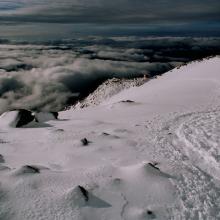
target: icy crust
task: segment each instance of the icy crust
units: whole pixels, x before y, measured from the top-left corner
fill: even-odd
[[[210,59],[192,63],[173,70],[160,77],[153,79],[141,86],[127,89],[108,99],[100,105],[81,109],[72,109],[59,113],[59,120],[46,120],[51,119],[44,114],[37,115],[41,126],[27,126],[20,128],[14,128],[8,125],[9,121],[15,117],[15,113],[7,114],[0,121],[0,219],[7,220],[99,220],[145,220],[149,219],[164,220],[215,220],[220,219],[220,168],[219,163],[220,147],[220,57]]]
[[[112,79],[107,80],[102,84],[92,93],[82,101],[81,101],[74,106],[72,107],[76,109],[83,108],[90,106],[94,106],[98,105],[104,101],[117,94],[123,90],[125,90],[131,87],[135,87],[143,85],[144,83],[148,81],[147,77],[142,77],[144,78],[125,79],[114,78]]]

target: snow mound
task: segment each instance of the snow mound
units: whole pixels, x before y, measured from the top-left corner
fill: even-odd
[[[71,203],[73,207],[83,207],[87,206],[95,208],[107,208],[111,207],[111,205],[103,200],[95,196],[90,192],[85,189],[85,188],[81,186],[77,186],[72,189],[65,195],[67,201],[68,199],[70,203]]]
[[[36,174],[40,173],[40,169],[34,166],[26,165],[24,166],[23,166],[16,171],[16,175],[31,174]]]
[[[33,121],[34,121],[34,116],[32,112],[24,109],[20,109],[20,110],[11,111],[4,113],[0,116],[0,123],[4,125],[7,125],[13,127],[17,127],[15,128],[21,127],[28,124]]]
[[[29,174],[40,174],[42,170],[48,170],[50,169],[44,166],[34,165],[24,165],[19,168],[17,169],[16,170],[14,173],[15,176],[21,176]]]

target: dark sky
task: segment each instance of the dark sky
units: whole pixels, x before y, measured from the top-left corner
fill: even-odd
[[[187,34],[201,34],[220,35],[220,0],[16,0],[2,0],[0,3],[0,27],[1,31],[0,38],[14,37],[20,38],[24,37],[28,38],[44,36],[53,37],[69,37],[75,34],[82,34],[86,35],[91,34],[108,34],[113,35],[128,34],[145,34],[149,33],[166,34],[172,33]]]

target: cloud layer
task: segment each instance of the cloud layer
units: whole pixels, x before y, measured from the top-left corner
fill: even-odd
[[[174,22],[172,20],[184,22],[195,20],[205,20],[207,21],[220,20],[220,2],[217,0],[185,0],[181,1],[171,0],[159,0],[155,1],[151,0],[145,1],[147,0],[115,0],[111,1],[101,0],[65,0],[61,1],[55,0],[37,0],[39,1],[31,0],[28,1],[24,0],[5,0],[0,3],[1,20],[5,21],[38,22],[72,23],[129,23],[134,23],[163,22]]]
[[[68,104],[70,104],[79,97],[84,97],[106,79],[114,77],[121,77],[131,78],[148,74],[153,75],[165,72],[182,63],[210,55],[220,54],[220,38],[169,38],[117,37],[109,38],[96,37],[92,38],[81,38],[72,40],[41,43],[31,45],[24,42],[20,44],[4,41],[0,42],[0,112],[15,108],[25,108],[37,110],[46,110],[55,111],[63,109]]]
[[[187,33],[208,34],[213,36],[220,35],[219,27],[220,27],[220,0],[184,0],[180,1],[174,0],[114,0],[109,1],[105,0],[37,0],[5,0],[0,2],[0,27],[2,31],[1,36],[8,34],[7,36],[13,35],[19,37],[22,33],[27,36],[32,35],[37,35],[37,30],[41,30],[41,35],[46,32],[49,36],[51,32],[56,33],[60,32],[56,25],[59,25],[60,31],[65,33],[68,36],[78,33],[86,35],[86,30],[90,28],[90,33],[94,34],[100,32],[105,33],[107,29],[112,35],[116,34],[121,29],[126,29],[126,32],[133,32],[137,33],[143,30],[148,33],[171,33],[175,32],[182,34]]]

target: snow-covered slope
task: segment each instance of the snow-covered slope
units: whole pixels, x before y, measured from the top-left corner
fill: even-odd
[[[52,220],[56,219],[93,220],[106,220],[181,219],[220,219],[220,83],[220,57],[193,63],[167,73],[156,79],[151,80],[142,86],[128,89],[103,102],[98,106],[60,112],[60,120],[47,121],[43,126],[23,128],[12,128],[5,125],[0,117],[0,219],[21,220],[38,219]]]
[[[72,107],[75,108],[82,108],[90,106],[94,106],[98,105],[104,101],[108,99],[117,94],[123,90],[127,89],[131,87],[135,87],[143,85],[148,79],[145,77],[142,78],[126,79],[113,78],[107,80],[103,83],[92,93],[82,101],[81,101],[74,106]]]

